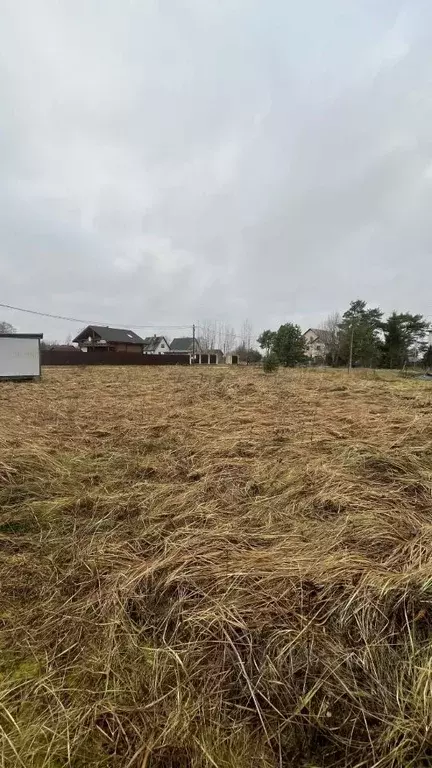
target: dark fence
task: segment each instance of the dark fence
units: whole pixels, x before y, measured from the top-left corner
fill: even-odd
[[[189,355],[171,353],[163,355],[149,354],[145,355],[137,353],[117,352],[108,352],[98,351],[90,352],[55,350],[41,350],[41,362],[42,366],[80,366],[85,365],[92,366],[96,365],[115,366],[120,366],[131,365],[135,366],[150,365],[190,365]]]

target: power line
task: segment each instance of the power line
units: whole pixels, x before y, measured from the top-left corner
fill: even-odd
[[[132,323],[128,325],[113,323],[108,323],[100,321],[78,319],[78,318],[62,316],[14,306],[2,303],[0,303],[0,307],[12,310],[26,313],[38,316],[44,317],[88,325],[108,326],[127,329],[132,328],[146,328],[181,329],[190,328],[192,324],[178,325],[157,325],[151,324],[147,325],[143,325]]]

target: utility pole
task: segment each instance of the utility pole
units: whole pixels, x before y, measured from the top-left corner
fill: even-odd
[[[195,361],[195,333],[196,329],[195,328],[195,324],[193,324],[192,329],[192,363],[196,362]]]
[[[353,357],[353,351],[354,331],[354,324],[352,324],[351,331],[350,343],[349,358],[348,369],[348,373],[350,373],[352,369]]]

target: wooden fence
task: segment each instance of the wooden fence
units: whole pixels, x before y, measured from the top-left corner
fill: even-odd
[[[172,353],[162,355],[119,352],[106,352],[100,351],[88,352],[61,350],[41,350],[41,366],[81,366],[85,365],[90,366],[100,365],[111,366],[119,366],[166,365],[190,365],[190,360],[189,355]]]

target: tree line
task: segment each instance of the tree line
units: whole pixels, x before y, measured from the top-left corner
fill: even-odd
[[[401,368],[412,362],[422,363],[427,367],[432,367],[432,347],[429,343],[428,334],[432,328],[426,318],[420,314],[393,311],[387,318],[379,307],[369,307],[365,301],[358,299],[351,302],[347,310],[341,315],[337,313],[330,314],[322,324],[320,329],[325,339],[325,353],[319,358],[315,358],[313,362],[335,366],[345,366],[349,365],[365,367]],[[206,320],[197,325],[198,339],[204,349],[220,348],[224,354],[234,352],[245,362],[258,362],[263,355],[254,347],[253,330],[249,320],[244,321],[238,334],[231,325]],[[292,323],[284,323],[277,331],[265,330],[258,336],[257,342],[263,352],[265,361],[270,367],[279,365],[290,366],[307,363],[310,359],[305,338],[299,326]],[[0,333],[14,333],[16,328],[5,322],[0,322]],[[46,347],[56,342],[45,342]]]
[[[369,307],[365,301],[359,299],[351,302],[349,307],[341,316],[337,313],[328,316],[321,327],[325,349],[322,358],[315,358],[314,362],[334,366],[349,365],[367,367],[402,368],[408,364],[418,362],[428,367],[432,366],[432,349],[427,336],[431,325],[423,315],[394,311],[386,317],[380,307]],[[276,332],[269,329],[262,332],[257,340],[266,357],[278,364],[288,366],[305,363],[308,359],[308,351],[306,341],[299,326],[291,323],[285,323]]]

